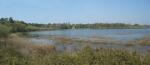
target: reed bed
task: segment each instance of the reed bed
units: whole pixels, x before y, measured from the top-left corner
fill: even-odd
[[[4,39],[6,41],[0,42],[0,65],[150,65],[150,61],[149,63],[150,57],[150,52],[144,55],[140,55],[139,53],[127,50],[121,49],[117,49],[101,48],[93,49],[89,46],[86,46],[77,51],[70,53],[64,52],[60,52],[55,49],[55,46],[47,45],[38,45],[32,44],[26,40],[22,38],[20,38],[14,35],[11,36],[11,37]]]
[[[136,43],[143,46],[150,46],[150,35],[146,35],[148,36],[145,36],[141,38],[136,40],[135,43]]]

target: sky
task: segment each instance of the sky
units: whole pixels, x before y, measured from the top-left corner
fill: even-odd
[[[3,17],[13,17],[13,18],[18,20],[22,20],[28,23],[128,23],[135,24],[133,23],[144,24],[150,24],[150,0],[0,0],[0,18]]]

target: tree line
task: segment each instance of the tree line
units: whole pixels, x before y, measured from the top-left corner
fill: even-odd
[[[38,30],[39,27],[35,26],[34,26],[31,24],[23,22],[25,21],[15,20],[11,17],[9,18],[0,18],[0,37],[7,37],[8,34],[18,32],[25,32]]]
[[[48,24],[47,27],[55,29],[72,29],[73,28],[78,29],[83,28],[96,29],[133,29],[146,28],[150,28],[149,25],[144,25],[136,24],[132,24],[118,23],[101,23],[87,24],[73,24],[67,23],[63,23],[61,24]]]
[[[15,20],[11,17],[7,18],[0,18],[0,37],[3,36],[7,36],[7,34],[17,32],[26,32],[40,30],[45,30],[60,29],[78,29],[83,28],[98,29],[131,29],[135,28],[133,29],[138,28],[150,28],[150,25],[146,25],[132,24],[116,23],[101,23],[85,24],[78,24],[62,23],[55,23],[51,24],[53,23],[45,24],[31,23],[27,23],[23,21],[17,20]]]

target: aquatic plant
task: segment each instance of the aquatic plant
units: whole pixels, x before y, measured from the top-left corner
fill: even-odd
[[[20,38],[14,35],[10,35],[12,36],[8,38],[10,39],[5,39],[8,41],[4,42],[1,42],[0,49],[0,65],[150,65],[150,61],[149,63],[150,57],[150,53],[148,53],[144,55],[139,54],[139,53],[123,49],[118,49],[100,48],[94,49],[89,46],[86,46],[77,51],[73,52],[60,52],[55,49],[55,46],[47,45],[41,45],[31,44],[26,40],[22,38]]]
[[[148,36],[144,36],[144,37],[139,39],[134,42],[140,44],[138,45],[146,46],[150,46],[150,35],[146,35]]]
[[[24,57],[24,58],[16,56],[17,57],[12,56],[11,58],[12,53],[11,55],[10,53],[10,56],[4,56],[7,57],[11,57],[7,59],[9,60],[8,61],[10,62],[6,62],[4,63],[10,65],[12,64],[17,65],[17,64],[21,64],[22,65],[22,64],[29,65],[24,63],[24,62],[29,63],[31,65],[48,65],[46,64],[51,65],[121,65],[119,64],[124,65],[141,65],[142,63],[142,61],[140,61],[140,56],[135,54],[135,55],[127,53],[128,52],[119,51],[109,50],[104,49],[98,50],[95,52],[96,51],[91,51],[91,49],[87,49],[87,48],[77,53],[70,55],[72,54],[62,53],[53,53],[55,54],[50,53],[49,55],[45,55],[39,56],[33,55],[30,57]],[[25,59],[22,61],[18,60],[20,59]],[[149,63],[145,61],[145,64]],[[11,53],[13,52],[14,54],[14,51],[10,50],[12,51]],[[17,55],[19,54],[18,52]],[[3,60],[2,58],[1,60]],[[145,60],[147,60],[146,58]],[[11,63],[9,64],[7,63]]]

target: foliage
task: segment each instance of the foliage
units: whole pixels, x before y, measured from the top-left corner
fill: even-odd
[[[73,24],[67,23],[64,23],[60,24],[48,24],[48,27],[59,29],[69,29],[76,28],[77,29],[82,28],[86,28],[99,29],[134,29],[141,28],[145,28],[145,26],[144,25],[134,24],[135,25],[121,23],[101,23],[87,24]],[[147,27],[148,27],[148,26],[147,25]]]
[[[34,26],[31,24],[26,23],[23,21],[14,20],[11,16],[10,18],[1,18],[0,20],[0,24],[3,25],[7,26],[7,27],[11,28],[10,31],[13,32],[22,32],[33,31],[38,30],[38,27]]]
[[[22,43],[17,41],[18,40],[7,40],[7,42],[5,42],[1,43],[0,48],[0,65],[150,65],[149,59],[150,61],[150,57],[149,53],[146,55],[141,55],[135,52],[130,52],[126,50],[120,49],[119,50],[115,49],[106,49],[102,48],[98,49],[92,49],[91,47],[87,46],[78,51],[70,53],[68,52],[60,52],[55,49],[55,47],[47,45],[29,45],[25,44],[21,45]],[[26,52],[22,53],[21,49],[22,50],[25,50]],[[3,45],[3,43],[6,43],[6,45]],[[30,53],[26,54],[27,51]],[[27,41],[26,43],[28,43]]]
[[[38,27],[30,25],[26,26],[26,29],[29,31],[35,31],[39,29]]]
[[[0,24],[4,25],[8,27],[12,28],[11,31],[12,32],[23,32],[32,31],[41,30],[45,30],[60,29],[68,29],[77,28],[75,29],[84,28],[99,29],[131,29],[135,28],[133,29],[142,28],[148,28],[150,27],[149,25],[145,25],[133,24],[134,25],[130,24],[118,23],[101,23],[87,24],[77,24],[63,23],[55,24],[57,23],[51,24],[52,23],[46,24],[31,23],[26,23],[23,21],[15,20],[11,17],[9,18],[0,18]]]
[[[7,37],[8,36],[10,32],[10,28],[4,25],[1,25],[0,23],[0,38],[5,37]]]

